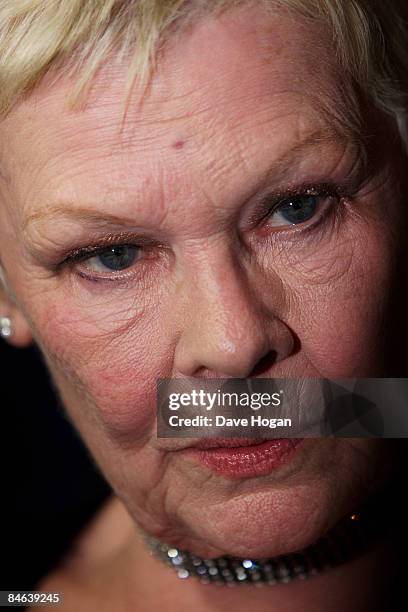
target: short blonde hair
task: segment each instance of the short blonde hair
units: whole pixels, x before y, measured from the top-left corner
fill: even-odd
[[[50,69],[60,65],[78,75],[74,96],[76,100],[85,92],[98,68],[114,50],[121,57],[131,57],[130,80],[138,78],[144,79],[152,66],[157,52],[170,34],[203,14],[248,4],[247,0],[2,0],[0,6],[0,116],[6,114],[16,102],[33,89]],[[251,3],[264,6],[268,9],[283,8],[299,12],[308,17],[321,20],[331,29],[339,60],[350,78],[366,92],[378,106],[391,113],[404,114],[408,113],[408,0],[296,0],[259,0]]]

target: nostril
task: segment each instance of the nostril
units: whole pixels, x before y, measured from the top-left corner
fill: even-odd
[[[301,343],[299,337],[291,331],[291,349],[286,352],[283,352],[282,356],[279,359],[278,351],[274,350],[268,351],[257,363],[251,372],[247,377],[261,377],[265,374],[269,372],[270,369],[276,362],[286,358],[299,352],[301,347]]]
[[[254,368],[249,375],[249,377],[260,376],[268,371],[275,362],[277,357],[277,352],[272,350],[267,353],[259,360]]]

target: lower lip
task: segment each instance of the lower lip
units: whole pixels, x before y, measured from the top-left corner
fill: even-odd
[[[266,475],[278,467],[289,462],[300,449],[303,439],[273,439],[254,444],[242,446],[236,446],[203,448],[191,447],[182,451],[198,460],[212,471],[231,479]]]

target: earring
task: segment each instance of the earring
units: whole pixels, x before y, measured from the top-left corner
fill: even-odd
[[[8,317],[0,317],[0,336],[6,339],[11,337],[13,333],[12,320]]]

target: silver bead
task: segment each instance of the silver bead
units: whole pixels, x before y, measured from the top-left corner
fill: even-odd
[[[190,573],[189,575],[189,571],[184,568],[180,569],[179,569],[177,573],[178,573],[178,577],[181,579],[185,579],[189,577]]]
[[[167,551],[167,553],[168,557],[172,559],[176,558],[177,557],[179,553],[177,549],[173,548],[172,548]]]

